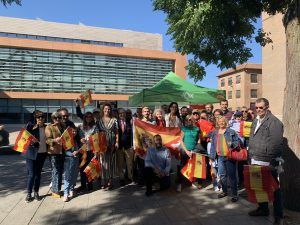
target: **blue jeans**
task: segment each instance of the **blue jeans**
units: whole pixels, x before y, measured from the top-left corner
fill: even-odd
[[[228,188],[227,181],[227,177],[229,178],[231,191],[233,196],[237,196],[237,189],[238,191],[237,184],[236,161],[232,161],[227,159],[227,157],[218,156],[218,170],[220,177],[222,185],[222,189],[224,193],[228,193],[227,186]]]
[[[69,192],[73,190],[76,184],[78,172],[78,158],[73,156],[65,156],[64,163],[64,195],[69,195]]]
[[[47,156],[47,153],[38,153],[36,159],[37,160],[30,159],[26,159],[26,165],[28,173],[27,188],[27,194],[31,194],[32,193],[32,189],[34,189],[34,192],[38,192],[39,190],[41,177],[41,173],[45,160]]]
[[[56,154],[58,155],[51,155],[52,174],[52,192],[55,193],[59,194],[59,193],[61,189],[62,181],[62,177],[64,161],[64,155],[60,154]]]

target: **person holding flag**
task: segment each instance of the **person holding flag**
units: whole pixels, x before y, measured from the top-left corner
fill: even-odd
[[[52,197],[56,198],[60,198],[60,193],[62,182],[63,167],[64,161],[64,150],[62,146],[62,142],[61,137],[63,133],[66,128],[63,122],[62,121],[62,117],[60,113],[58,112],[53,112],[51,115],[52,123],[47,126],[45,130],[46,140],[47,145],[48,143],[48,154],[50,154],[52,167]]]
[[[47,148],[45,132],[45,118],[43,112],[36,110],[34,113],[34,124],[28,124],[25,129],[34,137],[28,147],[24,151],[24,156],[26,160],[26,167],[28,172],[27,185],[27,195],[25,200],[28,204],[30,202],[34,199],[38,201],[42,200],[39,195],[39,190],[41,178],[41,174],[44,163],[47,156]],[[34,191],[34,195],[32,199],[32,189]]]

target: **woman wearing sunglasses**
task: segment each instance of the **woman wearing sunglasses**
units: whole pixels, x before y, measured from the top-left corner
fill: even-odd
[[[52,167],[52,197],[56,198],[60,198],[60,193],[62,182],[63,165],[64,161],[64,157],[62,145],[61,136],[64,130],[65,130],[65,126],[63,122],[62,123],[62,118],[59,112],[53,112],[51,116],[52,122],[52,123],[47,126],[45,130],[46,138],[46,142],[48,145],[48,153],[50,154]]]
[[[26,165],[28,173],[27,186],[27,192],[26,201],[27,203],[32,202],[33,198],[38,201],[40,200],[39,191],[41,177],[41,173],[47,154],[47,149],[45,133],[45,128],[46,126],[44,122],[45,120],[43,112],[36,110],[33,115],[34,117],[33,123],[29,123],[26,127],[26,130],[33,135],[36,139],[30,143],[25,153]],[[32,198],[32,189],[34,191],[34,195]]]

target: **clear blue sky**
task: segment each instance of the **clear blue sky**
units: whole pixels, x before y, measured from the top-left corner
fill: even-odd
[[[165,16],[162,12],[153,11],[152,2],[151,0],[130,0],[126,1],[122,0],[110,0],[108,1],[100,0],[30,0],[22,0],[22,7],[14,5],[6,7],[0,5],[0,15],[4,16],[33,19],[40,18],[44,20],[57,22],[77,24],[80,22],[86,25],[110,28],[123,29],[146,32],[163,34],[163,47],[165,51],[174,51],[173,44],[170,37],[166,35],[167,27],[165,20]],[[217,87],[217,82],[216,75],[221,71],[214,65],[206,67],[207,75],[205,79],[197,84],[208,87]],[[249,60],[249,62],[257,63],[261,63],[261,47],[254,42],[248,46],[253,49],[253,53],[254,57]],[[257,27],[261,27],[261,21],[255,26]]]

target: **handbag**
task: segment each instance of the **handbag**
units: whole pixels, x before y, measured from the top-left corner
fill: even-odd
[[[239,147],[235,149],[229,149],[228,151],[227,158],[231,160],[238,161],[246,161],[248,157],[248,152],[246,148],[244,147],[243,149],[239,144]]]

